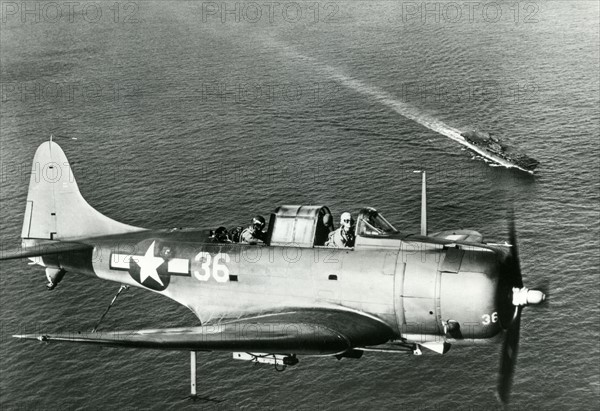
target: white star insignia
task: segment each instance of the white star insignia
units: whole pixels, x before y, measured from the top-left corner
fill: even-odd
[[[162,286],[164,285],[158,274],[157,269],[164,262],[163,258],[157,257],[154,256],[155,241],[153,241],[143,257],[137,256],[130,257],[137,263],[140,268],[140,282],[142,283],[149,277],[154,280]]]

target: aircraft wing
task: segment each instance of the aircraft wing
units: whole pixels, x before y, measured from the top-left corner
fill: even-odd
[[[67,253],[67,252],[88,251],[93,250],[93,246],[77,242],[63,242],[56,241],[52,242],[46,242],[27,247],[23,247],[10,250],[0,250],[0,260],[4,260],[13,259],[33,257],[45,255]]]
[[[35,339],[46,342],[68,342],[120,347],[177,350],[285,353],[321,355],[339,354],[358,346],[383,344],[394,337],[394,331],[382,321],[358,313],[338,310],[313,309],[284,312],[188,328],[155,329],[131,331],[92,332],[81,332],[34,335],[15,335],[16,338]]]

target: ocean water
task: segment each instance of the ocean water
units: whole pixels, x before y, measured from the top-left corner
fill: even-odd
[[[282,2],[261,5],[232,2],[83,2],[74,4],[31,2],[3,2],[0,41],[2,104],[0,111],[1,155],[0,232],[3,248],[18,244],[32,158],[37,146],[52,134],[70,159],[82,194],[96,209],[117,220],[146,227],[212,227],[245,223],[255,213],[267,214],[280,204],[327,204],[336,213],[369,205],[377,208],[403,232],[419,231],[420,180],[414,169],[429,172],[429,229],[471,228],[482,232],[486,240],[502,241],[507,238],[507,211],[514,205],[525,285],[550,284],[550,304],[523,312],[519,358],[511,402],[515,409],[595,409],[600,398],[599,307],[600,150],[599,11],[598,2],[482,2],[480,6],[447,2]],[[18,260],[0,263],[0,405],[1,409],[193,408],[216,409],[498,409],[495,392],[500,345],[455,346],[447,355],[411,356],[369,353],[360,360],[309,358],[282,373],[232,360],[229,354],[203,353],[198,354],[198,388],[204,400],[189,401],[189,353],[89,348],[75,345],[46,345],[14,340],[13,333],[92,329],[119,286],[70,273],[54,292],[46,292],[43,270]],[[198,323],[187,309],[157,295],[136,289],[122,295],[101,326],[104,330],[167,327]],[[493,166],[473,157],[446,136],[449,130],[489,130],[541,162],[534,176]]]

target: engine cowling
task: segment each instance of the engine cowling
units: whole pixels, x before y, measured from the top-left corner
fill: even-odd
[[[407,256],[401,273],[397,273],[396,292],[399,296],[396,311],[402,336],[415,342],[438,341],[445,339],[475,339],[492,337],[501,330],[496,298],[499,274],[498,259],[495,252],[482,248],[467,250],[460,247],[447,248],[440,259],[439,249],[417,253]]]

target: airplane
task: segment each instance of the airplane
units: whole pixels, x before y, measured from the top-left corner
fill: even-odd
[[[122,331],[97,331],[97,326],[89,332],[26,334],[13,337],[47,342],[67,342],[119,347],[191,351],[191,395],[196,396],[196,351],[221,351],[233,353],[233,359],[270,364],[279,369],[297,364],[302,356],[323,356],[340,358],[359,358],[366,352],[381,352],[422,354],[423,349],[444,355],[454,345],[503,340],[497,391],[500,402],[508,403],[517,355],[522,308],[544,302],[545,292],[523,286],[513,215],[509,219],[509,244],[485,243],[481,234],[472,230],[451,230],[428,234],[426,206],[426,174],[422,171],[421,233],[402,234],[374,208],[361,208],[356,218],[354,247],[335,248],[323,245],[329,231],[322,221],[333,216],[326,205],[282,205],[272,213],[262,244],[216,243],[210,229],[146,229],[117,222],[95,210],[81,195],[65,153],[52,138],[40,145],[34,156],[22,230],[22,247],[3,251],[0,259],[30,258],[30,264],[44,266],[49,289],[54,289],[64,277],[78,273],[121,284],[112,304],[124,287],[132,286],[158,293],[188,307],[197,317],[200,324],[187,327]]]

